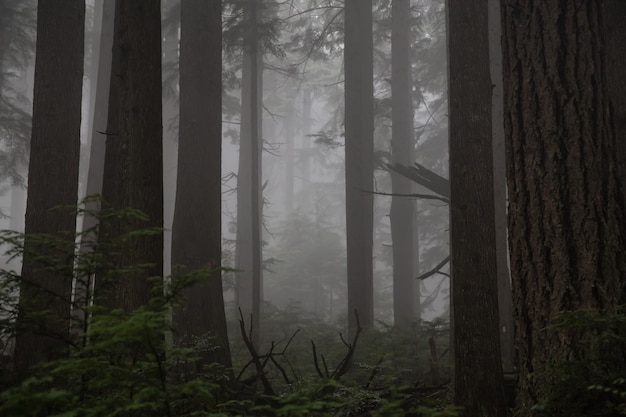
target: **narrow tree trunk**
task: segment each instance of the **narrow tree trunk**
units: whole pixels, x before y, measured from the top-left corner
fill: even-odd
[[[178,83],[170,81],[172,69],[179,63],[179,45],[180,13],[175,20],[177,24],[167,26],[167,21],[172,18],[172,14],[180,10],[180,0],[168,0],[162,2],[163,57],[163,71],[162,75],[163,87],[163,134],[164,206],[164,277],[169,277],[172,272],[172,229],[175,206],[176,192],[176,184],[178,153],[179,115],[179,96],[175,91]]]
[[[180,130],[178,152],[178,170],[172,240],[172,266],[184,268],[174,273],[186,273],[204,269],[209,275],[202,282],[185,290],[182,305],[175,312],[175,330],[183,344],[190,345],[198,338],[210,337],[212,346],[201,353],[203,365],[217,362],[227,367],[231,366],[222,287],[221,268],[221,151],[222,147],[221,104],[222,76],[221,59],[221,2],[208,2],[204,0],[182,0],[181,9],[180,96]]]
[[[491,78],[493,87],[492,102],[492,114],[494,186],[494,207],[496,242],[496,252],[498,287],[498,297],[500,332],[503,371],[511,375],[514,371],[514,343],[512,293],[508,261],[507,221],[506,208],[507,201],[506,180],[505,151],[503,112],[502,60],[499,0],[489,0],[489,39],[491,71]]]
[[[294,206],[294,176],[295,172],[294,167],[295,163],[294,144],[296,135],[294,126],[295,124],[295,116],[294,112],[288,112],[284,125],[285,155],[284,153],[285,176],[285,215],[290,217],[293,212]]]
[[[60,3],[52,0],[40,0],[38,4],[37,42],[31,147],[28,182],[28,196],[25,223],[25,242],[14,358],[16,372],[23,373],[35,364],[63,357],[68,351],[70,304],[76,219],[74,211],[66,208],[77,204],[84,44],[85,3],[81,1],[69,0]],[[58,261],[58,269],[45,269],[39,260],[42,255]],[[57,239],[59,243],[41,242],[35,234],[48,234]]]
[[[117,0],[115,33],[109,109],[116,109],[115,115],[110,111],[104,170],[103,191],[104,207],[120,210],[131,208],[142,212],[148,217],[145,221],[134,218],[126,223],[117,218],[109,219],[102,226],[101,238],[104,243],[119,238],[125,231],[163,227],[162,118],[161,95],[161,18],[160,1],[154,0],[136,2],[132,0]],[[123,244],[114,260],[116,268],[96,284],[97,297],[102,297],[106,306],[132,311],[146,304],[153,294],[149,278],[163,276],[163,233],[132,237]],[[146,266],[121,275],[120,268]],[[119,101],[114,100],[119,93]]]
[[[91,110],[93,117],[91,125],[88,169],[87,170],[87,181],[85,194],[88,197],[102,194],[102,187],[104,164],[108,111],[109,89],[111,78],[112,54],[115,7],[115,0],[97,0],[99,5],[96,10],[96,19],[101,12],[101,22],[99,26],[101,33],[100,40],[94,44],[92,69],[93,103]],[[93,271],[83,270],[78,272],[75,286],[73,319],[76,320],[77,332],[80,333],[86,330],[86,319],[85,310],[89,303],[93,289]],[[100,202],[96,200],[89,200],[84,207],[87,212],[83,218],[79,251],[79,257],[88,257],[93,251],[96,238],[96,227],[98,223],[96,213],[100,208]]]
[[[344,56],[345,78],[345,155],[347,258],[349,327],[353,332],[356,328],[355,309],[359,316],[361,325],[367,327],[373,325],[373,142],[373,53],[372,0],[345,0],[345,45]]]
[[[249,22],[245,39],[244,61],[242,73],[242,114],[240,140],[240,159],[238,181],[237,270],[237,300],[247,321],[251,317],[253,343],[258,347],[262,293],[262,251],[261,230],[262,208],[261,172],[262,128],[262,79],[263,67],[262,54],[259,47],[258,31],[259,7],[258,0],[248,0],[247,9]]]
[[[610,309],[624,299],[624,207],[617,191],[616,155],[618,150],[611,119],[605,61],[602,56],[601,1],[528,2],[521,0],[510,0],[502,10],[505,121],[509,210],[509,235],[516,330],[517,364],[519,372],[517,400],[520,407],[531,407],[551,393],[553,384],[561,383],[542,372],[550,365],[565,360],[587,360],[589,353],[580,341],[581,334],[547,328],[558,312],[586,308]]]
[[[312,110],[313,92],[311,88],[307,88],[302,91],[303,97],[302,124],[302,147],[300,152],[301,182],[301,188],[300,186],[301,196],[300,200],[301,204],[300,208],[304,213],[311,209],[311,198],[310,193],[305,191],[310,186],[311,168],[311,143],[312,139],[307,135],[311,134],[312,118]]]
[[[412,182],[405,177],[396,173],[391,174],[393,196],[391,204],[390,218],[393,247],[393,290],[394,322],[395,326],[406,327],[416,319],[415,296],[416,274],[415,270],[416,244],[414,240],[415,224],[415,200],[397,195],[410,194],[413,190]],[[392,0],[392,136],[391,146],[393,163],[410,166],[414,163],[413,114],[411,93],[412,89],[411,72],[409,57],[411,7],[410,0]]]
[[[488,0],[448,0],[449,92],[449,145],[451,198],[450,211],[450,229],[454,334],[454,403],[464,408],[464,415],[500,417],[510,415],[505,399],[501,359],[498,313],[498,293],[494,204],[491,82],[490,75],[488,21]]]

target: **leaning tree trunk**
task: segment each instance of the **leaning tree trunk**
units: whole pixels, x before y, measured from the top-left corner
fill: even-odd
[[[39,0],[38,12],[32,135],[28,181],[28,196],[25,223],[25,236],[18,316],[16,326],[14,366],[17,373],[24,373],[34,364],[60,358],[68,353],[69,326],[76,220],[75,212],[69,208],[77,203],[80,139],[82,82],[83,74],[85,5],[83,1],[73,0],[63,1]],[[56,268],[51,268],[41,261],[42,256],[57,263]],[[41,240],[39,234],[48,234],[52,240]]]
[[[221,275],[221,152],[222,145],[221,100],[222,81],[221,54],[221,2],[208,2],[204,0],[182,0],[181,5],[180,94],[180,124],[178,150],[178,168],[175,211],[172,232],[172,262],[175,274],[188,273],[204,269],[207,276],[195,285],[184,290],[182,304],[174,313],[175,330],[182,345],[191,345],[198,340],[209,338],[210,342],[207,349],[201,352],[201,364],[207,365],[216,362],[230,368],[231,363],[226,324]]]
[[[112,73],[103,186],[103,208],[118,210],[136,209],[147,215],[146,221],[135,217],[125,222],[117,217],[108,219],[101,226],[102,231],[99,237],[103,243],[109,243],[121,237],[125,232],[163,227],[163,197],[161,83],[161,19],[160,0],[150,0],[138,2],[131,0],[117,0]],[[148,303],[153,294],[149,278],[163,276],[163,233],[134,236],[125,241],[116,249],[117,255],[113,259],[115,266],[96,280],[95,299],[108,307],[133,311]],[[121,268],[135,268],[124,274]]]
[[[416,225],[415,218],[416,207],[415,200],[400,195],[409,194],[413,191],[412,182],[404,176],[391,172],[393,198],[391,204],[390,217],[393,246],[393,290],[394,324],[403,327],[410,325],[419,315],[419,306],[414,287],[420,285],[416,280],[416,271],[417,243],[414,238]],[[391,146],[393,163],[411,166],[414,162],[414,145],[411,68],[410,63],[410,23],[411,15],[410,0],[393,0],[392,5],[392,132]]]
[[[465,416],[507,417],[509,411],[505,400],[500,350],[498,311],[498,293],[494,207],[491,88],[488,25],[488,0],[448,0],[449,88],[450,230],[452,288],[454,332],[454,404],[464,407]]]
[[[372,326],[374,317],[373,310],[373,138],[373,53],[372,0],[345,0],[345,45],[344,56],[345,78],[345,160],[346,206],[347,260],[349,326],[352,332],[356,330],[355,311],[359,314],[361,326]]]
[[[574,0],[558,2],[532,2],[513,0],[503,5],[502,11],[506,149],[509,204],[509,235],[514,306],[515,310],[518,381],[518,406],[529,407],[546,397],[558,381],[545,374],[546,367],[564,360],[586,361],[589,354],[579,336],[563,330],[546,329],[558,312],[586,308],[610,309],[623,299],[624,255],[624,207],[617,190],[616,158],[617,148],[609,107],[605,62],[602,57],[601,20],[600,12],[602,1]]]

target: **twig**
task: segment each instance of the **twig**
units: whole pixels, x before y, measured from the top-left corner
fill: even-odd
[[[316,346],[313,340],[311,340],[312,350],[313,354],[314,364],[316,370],[320,378],[324,379],[324,376],[319,367],[318,359],[317,357]]]
[[[240,318],[239,322],[241,334],[244,342],[251,356],[256,369],[256,378],[260,379],[263,386],[265,395],[275,396],[276,395],[271,385],[264,372],[264,367],[267,363],[268,358],[262,363],[256,350],[251,340],[252,330],[252,323],[250,326],[250,333],[246,334],[245,323],[241,308],[239,308]],[[252,316],[251,318],[251,324],[252,322]],[[271,357],[271,350],[270,355]]]
[[[384,356],[382,354],[377,363],[374,367],[368,379],[368,382],[364,385],[364,389],[368,389],[378,372],[380,368],[380,364],[382,363]]]

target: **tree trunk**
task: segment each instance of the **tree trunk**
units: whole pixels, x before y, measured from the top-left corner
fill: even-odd
[[[345,154],[346,200],[347,264],[348,288],[348,306],[349,326],[352,332],[356,329],[355,310],[359,316],[361,325],[367,327],[373,325],[373,142],[373,61],[372,0],[345,0],[345,45],[344,56],[345,78]]]
[[[104,171],[103,190],[104,207],[120,210],[136,209],[148,216],[146,220],[134,218],[123,221],[118,218],[112,218],[102,225],[101,239],[105,244],[119,238],[127,232],[152,228],[163,228],[162,124],[161,101],[161,18],[160,1],[156,0],[137,2],[130,0],[116,0],[116,20],[109,108],[109,119]],[[115,267],[96,282],[97,297],[103,297],[102,302],[109,307],[133,311],[146,304],[153,295],[149,278],[163,276],[163,233],[135,236],[124,242],[113,260]],[[125,273],[120,269],[132,267],[136,268],[141,267]]]
[[[550,393],[557,381],[544,374],[547,365],[566,360],[586,360],[588,353],[579,341],[581,336],[562,330],[546,329],[558,312],[584,308],[612,308],[622,298],[624,273],[623,204],[617,193],[616,154],[617,149],[609,107],[605,62],[602,56],[600,1],[531,2],[518,0],[506,2],[502,9],[504,86],[507,173],[509,204],[509,235],[514,306],[515,312],[518,379],[517,406],[530,407]]]
[[[609,86],[608,90],[610,98],[615,132],[619,148],[617,154],[622,161],[626,158],[626,121],[626,80],[624,76],[626,72],[626,33],[624,26],[626,15],[626,2],[622,0],[605,0],[603,8],[603,19],[604,27],[607,81]],[[621,170],[620,175],[621,189],[626,191],[626,164],[622,162],[617,164]]]
[[[92,94],[94,98],[91,110],[93,119],[91,125],[88,168],[86,190],[85,194],[88,197],[102,194],[102,188],[108,112],[109,87],[111,79],[112,53],[115,9],[115,0],[99,0],[100,7],[96,8],[96,19],[100,10],[102,14],[100,26],[101,35],[93,50],[92,85],[96,87]],[[74,308],[73,319],[76,320],[77,332],[82,333],[87,327],[85,310],[89,304],[93,287],[93,271],[83,270],[77,272],[74,294]],[[83,218],[79,251],[79,257],[87,257],[93,250],[93,244],[96,237],[96,228],[98,224],[96,213],[100,208],[100,202],[96,200],[89,201],[85,204],[84,208],[87,212]]]
[[[19,373],[27,371],[32,365],[62,357],[68,353],[69,324],[76,217],[74,211],[67,208],[77,204],[84,44],[85,5],[83,1],[69,0],[62,2],[40,0],[38,4],[37,41],[31,146],[28,182],[28,196],[25,223],[25,240],[15,350],[15,370]],[[51,257],[59,266],[53,270],[45,267],[38,258],[42,256]],[[37,238],[36,234],[48,234],[58,242],[42,241]]]
[[[181,10],[180,89],[180,120],[176,201],[172,234],[172,262],[176,274],[204,270],[210,275],[198,284],[184,290],[182,306],[175,311],[175,330],[183,344],[190,345],[197,338],[212,337],[212,346],[201,354],[203,365],[218,362],[227,367],[231,366],[222,287],[221,268],[221,150],[222,146],[221,105],[222,76],[221,59],[221,2],[208,2],[204,0],[182,0]],[[176,266],[184,269],[176,271]]]
[[[414,286],[419,285],[415,280],[417,275],[415,270],[416,244],[414,240],[415,225],[415,200],[397,195],[410,194],[413,190],[412,182],[404,176],[391,172],[393,194],[390,213],[391,230],[393,246],[393,289],[394,325],[404,327],[413,323],[419,313],[416,309]],[[392,137],[391,146],[393,163],[411,166],[414,162],[413,108],[411,95],[412,85],[409,55],[411,9],[409,0],[392,0]]]
[[[488,18],[488,0],[448,0],[448,18],[449,74],[449,144],[451,201],[450,206],[450,229],[454,334],[454,404],[464,407],[464,415],[501,417],[509,414],[504,393],[498,319],[498,293],[494,207],[491,87],[489,53]]]
[[[492,87],[493,85],[492,104],[493,165],[494,173],[494,207],[496,242],[496,252],[498,287],[498,297],[500,332],[503,371],[511,375],[514,371],[514,351],[513,312],[510,275],[508,262],[507,221],[506,208],[507,200],[504,129],[503,118],[502,54],[501,45],[500,11],[499,0],[489,0],[489,39]]]
[[[237,213],[237,301],[247,322],[251,319],[253,342],[258,348],[262,291],[262,242],[261,238],[262,200],[261,180],[262,176],[261,158],[262,142],[262,84],[263,60],[259,45],[259,32],[258,23],[260,6],[257,0],[248,0],[247,11],[249,22],[245,39],[244,61],[242,72],[242,112],[240,138],[240,151],[237,196],[238,200]]]

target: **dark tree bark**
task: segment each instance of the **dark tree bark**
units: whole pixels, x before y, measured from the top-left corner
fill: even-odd
[[[604,0],[603,16],[605,43],[606,69],[614,126],[618,148],[618,156],[623,162],[626,158],[626,58],[626,28],[624,24],[626,20],[626,2],[619,0]],[[621,168],[620,177],[622,193],[625,196],[626,184],[626,164],[622,162],[617,165]]]
[[[489,0],[489,37],[491,72],[491,78],[493,87],[492,102],[492,113],[494,188],[494,208],[496,243],[496,251],[498,286],[498,298],[501,346],[503,371],[507,374],[512,375],[514,371],[514,351],[513,312],[510,275],[508,262],[509,258],[507,236],[507,216],[506,207],[507,201],[504,130],[503,117],[502,53],[501,46],[500,9],[499,0]]]
[[[103,207],[119,210],[131,208],[143,212],[147,217],[147,221],[135,218],[123,223],[119,218],[110,218],[102,225],[100,238],[106,243],[116,239],[129,230],[143,230],[147,228],[163,228],[163,195],[161,85],[161,18],[160,1],[152,0],[137,2],[130,0],[116,0],[116,27],[114,35],[113,66],[111,80],[103,188]],[[162,276],[163,266],[163,233],[131,237],[118,250],[114,260],[115,267],[96,281],[96,295],[107,306],[132,311],[147,303],[152,295],[152,285],[148,278]],[[119,269],[147,265],[120,275]]]
[[[259,42],[259,28],[260,0],[248,0],[246,10],[248,21],[244,42],[245,47],[242,75],[242,116],[241,120],[239,166],[237,186],[237,251],[236,255],[237,269],[237,303],[241,308],[246,320],[252,319],[252,341],[255,346],[259,347],[262,288],[262,243],[261,239],[262,199],[261,181],[262,177],[261,157],[262,145],[262,84],[263,60]]]
[[[515,310],[518,381],[518,406],[530,407],[550,393],[552,384],[559,383],[543,373],[547,366],[566,359],[585,361],[589,353],[579,341],[584,336],[563,330],[546,329],[558,312],[587,308],[612,308],[623,297],[624,257],[624,207],[617,189],[616,143],[609,107],[605,62],[602,55],[601,1],[572,0],[555,2],[533,2],[510,0],[502,2],[502,9],[505,121],[509,210],[509,235],[514,306]]]
[[[416,226],[415,217],[416,207],[414,199],[397,196],[414,192],[412,182],[407,178],[397,173],[391,172],[393,194],[390,213],[390,217],[393,246],[393,287],[394,325],[407,326],[419,318],[419,298],[416,299],[414,287],[420,284],[416,281],[416,271],[417,243],[414,239]],[[392,137],[391,146],[393,163],[410,166],[414,163],[414,147],[411,68],[410,63],[410,25],[411,13],[410,0],[392,0],[392,9]]]
[[[491,88],[488,25],[488,0],[448,0],[449,94],[450,215],[451,262],[454,335],[454,403],[463,407],[465,415],[501,417],[510,414],[505,400],[500,350],[494,203]]]
[[[175,329],[183,344],[191,344],[195,338],[209,336],[213,338],[217,349],[212,348],[202,353],[202,362],[206,364],[218,362],[227,367],[231,366],[222,287],[221,268],[221,151],[222,145],[221,106],[222,76],[221,57],[221,2],[208,2],[204,0],[182,0],[181,5],[180,94],[180,123],[178,151],[178,168],[175,209],[172,233],[172,263],[174,267],[183,267],[177,273],[207,270],[208,278],[183,292],[184,299],[181,306],[174,313]]]
[[[355,310],[357,311],[362,326],[367,327],[373,325],[373,146],[373,61],[372,0],[345,0],[345,45],[344,56],[345,78],[345,150],[347,261],[349,326],[352,332],[356,331]]]
[[[72,210],[58,208],[58,206],[75,206],[77,202],[84,44],[85,5],[83,1],[70,0],[59,3],[51,0],[40,0],[38,4],[37,33],[32,135],[28,182],[28,196],[25,223],[25,242],[14,358],[15,370],[19,373],[27,371],[32,365],[62,357],[67,354],[69,331],[70,305],[76,217]],[[45,269],[38,257],[49,257],[59,262],[58,269]],[[59,241],[54,244],[37,239],[36,234],[48,234]]]

